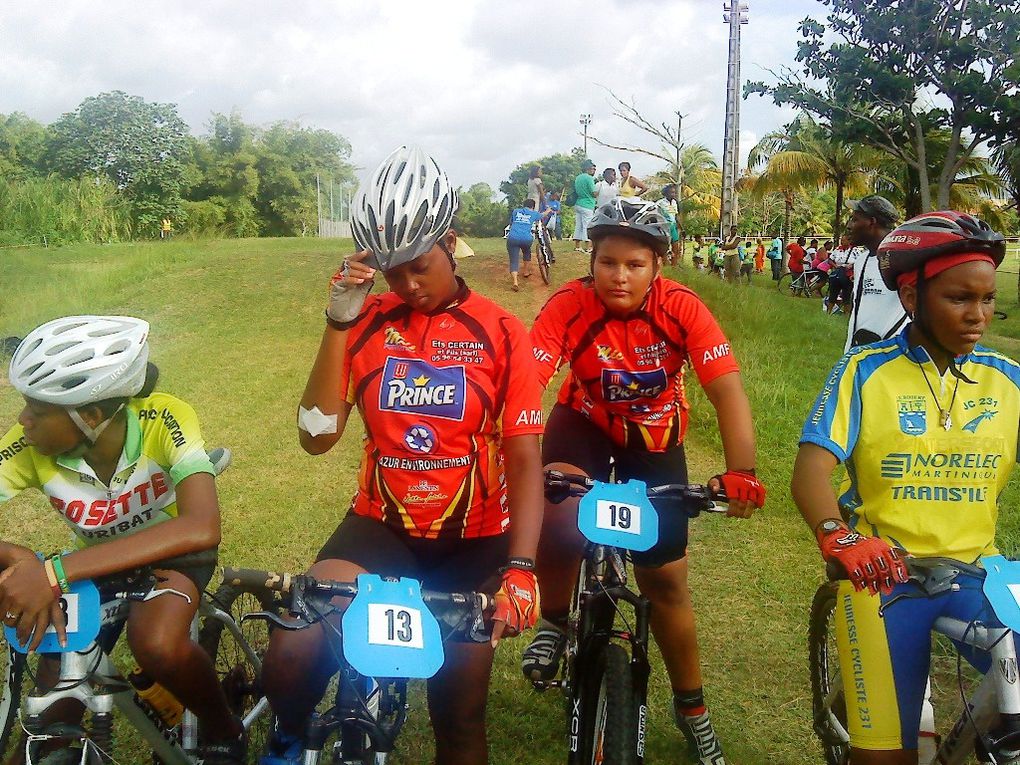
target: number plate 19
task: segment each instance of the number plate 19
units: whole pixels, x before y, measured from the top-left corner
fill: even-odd
[[[578,528],[586,538],[593,542],[636,551],[649,550],[658,540],[658,513],[646,495],[646,483],[638,480],[631,480],[623,484],[596,482],[593,488],[581,498],[578,511]]]
[[[427,678],[433,676],[442,666],[445,658],[439,624],[422,599],[420,583],[414,579],[402,578],[397,581],[386,581],[377,575],[363,574],[357,577],[358,593],[342,617],[343,647],[345,656],[355,670],[365,676],[392,678]]]

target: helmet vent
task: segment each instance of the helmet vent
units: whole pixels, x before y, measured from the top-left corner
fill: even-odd
[[[385,209],[384,231],[385,237],[385,247],[390,250],[394,249],[394,224],[396,207],[396,203],[391,201]]]
[[[61,383],[60,387],[65,390],[72,390],[81,386],[88,382],[88,378],[84,376],[75,376],[65,380]]]
[[[407,166],[406,161],[402,161],[397,165],[396,170],[393,176],[393,185],[399,184],[401,178]]]
[[[33,386],[46,379],[55,373],[55,369],[50,369],[30,381],[30,385],[34,385]],[[35,368],[38,369],[38,366]]]
[[[109,346],[106,351],[106,355],[112,355],[126,352],[131,347],[131,343],[125,339],[116,341]]]
[[[107,327],[102,327],[90,329],[88,332],[88,337],[103,337],[111,335],[115,335],[121,332],[123,328],[116,326],[109,326]]]
[[[79,343],[73,342],[68,342],[55,345],[45,351],[44,355],[49,356],[53,356],[62,353],[67,350],[76,346]]]
[[[67,332],[76,330],[87,325],[83,322],[71,323],[70,322],[64,325],[56,327],[51,331],[54,336]]]
[[[408,231],[408,240],[415,241],[420,236],[427,220],[427,216],[429,205],[427,201],[423,201],[416,212],[414,217],[411,221]]]

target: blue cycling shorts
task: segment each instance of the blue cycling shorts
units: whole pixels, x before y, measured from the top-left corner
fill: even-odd
[[[957,579],[961,590],[931,598],[919,597],[899,600],[879,614],[879,607],[902,593],[917,593],[916,584],[898,585],[890,595],[873,596],[866,591],[857,593],[848,581],[841,582],[838,590],[833,622],[837,643],[847,709],[848,727],[852,746],[867,750],[917,749],[921,709],[929,671],[933,624],[940,617],[951,617],[965,622],[978,621],[988,626],[1001,626],[984,598],[981,580],[963,574]],[[955,642],[958,651],[979,671],[986,672],[990,664],[989,654]]]

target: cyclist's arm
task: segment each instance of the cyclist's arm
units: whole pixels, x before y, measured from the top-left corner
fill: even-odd
[[[726,469],[732,471],[753,471],[756,466],[756,454],[755,437],[750,405],[739,372],[728,372],[703,385],[706,395],[715,410],[723,447]],[[754,507],[750,502],[731,501],[728,515],[748,517],[753,513]]]
[[[543,479],[541,455],[538,436],[533,434],[506,437],[503,442],[503,450],[506,466],[508,504],[510,513],[509,542],[509,557],[535,558],[542,521],[544,503],[543,496]]]
[[[321,454],[332,448],[342,435],[352,407],[342,396],[340,381],[344,379],[346,348],[347,340],[350,330],[340,330],[328,325],[324,331],[319,350],[300,402],[300,407],[307,411],[317,410],[327,417],[336,416],[336,430],[313,436],[309,431],[299,427],[299,443],[308,454]]]
[[[630,176],[631,185],[637,189],[636,195],[640,196],[642,194],[648,191],[649,189],[648,185],[641,180],[637,178],[633,175]]]
[[[837,457],[830,451],[816,444],[810,443],[802,443],[798,451],[794,466],[791,484],[791,490],[794,501],[812,532],[826,519],[840,519],[841,517],[835,492],[830,478],[838,463]]]

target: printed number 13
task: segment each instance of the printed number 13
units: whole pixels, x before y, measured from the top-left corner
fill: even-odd
[[[398,610],[388,609],[384,612],[387,619],[387,636],[389,641],[396,641],[408,643],[412,641],[413,637],[411,625],[411,615],[409,611],[402,609]]]

